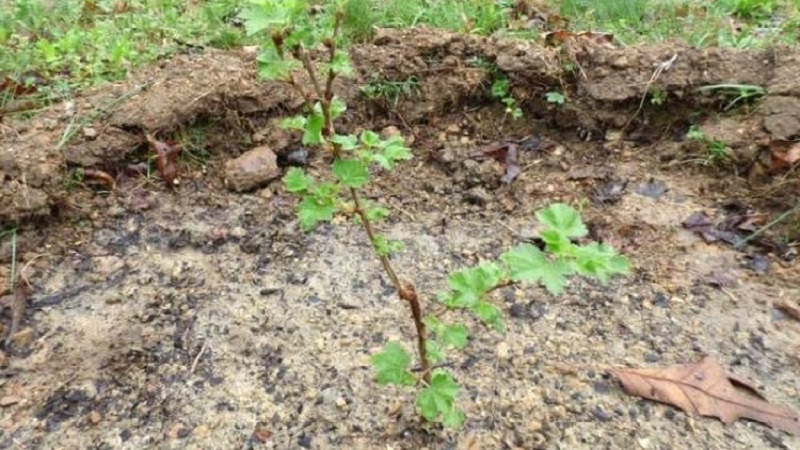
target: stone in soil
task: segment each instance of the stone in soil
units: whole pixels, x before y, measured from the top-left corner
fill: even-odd
[[[238,157],[225,163],[225,179],[226,187],[231,190],[237,192],[247,192],[264,186],[281,175],[281,171],[277,163],[277,157],[268,146],[260,146],[252,149]]]

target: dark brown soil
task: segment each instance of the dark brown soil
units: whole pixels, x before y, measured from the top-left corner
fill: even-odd
[[[470,321],[472,336],[467,352],[453,355],[453,370],[463,389],[460,401],[469,418],[458,432],[431,429],[417,422],[410,391],[376,386],[368,357],[388,339],[414,342],[406,306],[398,302],[357,227],[340,220],[305,236],[298,231],[292,200],[277,182],[249,194],[227,192],[222,175],[225,162],[257,145],[267,144],[281,156],[298,147],[295,138],[276,128],[274,118],[296,111],[300,101],[284,86],[257,81],[252,54],[208,51],[163,61],[119,85],[103,87],[24,122],[4,122],[0,144],[0,225],[20,227],[18,265],[32,289],[31,305],[2,356],[0,448],[361,449],[729,449],[800,448],[798,439],[755,423],[723,424],[625,395],[605,371],[609,366],[648,366],[690,362],[709,354],[717,356],[731,374],[751,381],[770,401],[800,409],[800,324],[776,310],[775,303],[800,299],[797,265],[769,252],[767,274],[750,269],[758,249],[740,252],[722,244],[709,244],[680,226],[691,213],[737,202],[767,212],[784,209],[797,197],[797,175],[769,175],[769,141],[800,137],[800,54],[786,48],[752,52],[660,46],[619,49],[573,45],[565,52],[520,41],[486,39],[424,30],[380,32],[374,43],[352,49],[357,78],[339,86],[350,106],[342,125],[345,129],[397,127],[413,144],[415,159],[391,174],[381,174],[368,192],[393,208],[385,232],[407,246],[395,262],[402,277],[414,280],[429,305],[449,272],[497,255],[532,232],[531,212],[556,200],[579,204],[596,237],[619,247],[635,264],[635,272],[607,286],[576,280],[557,298],[536,287],[498,292],[494,300],[507,312],[508,334],[497,335]],[[198,123],[205,128],[210,160],[181,163],[180,186],[169,190],[154,177],[121,184],[111,193],[71,185],[69,171],[78,167],[102,169],[116,176],[146,156],[145,131],[166,139]],[[542,145],[521,154],[522,173],[512,184],[501,184],[502,164],[470,160],[470,153],[490,141],[538,136]],[[736,115],[718,113],[726,101],[696,93],[696,88],[722,82],[765,86],[770,96]],[[494,62],[511,79],[514,95],[523,102],[526,117],[513,123],[486,91],[491,75],[469,63],[475,56]],[[385,102],[364,100],[357,86],[372,79],[404,80],[413,75],[420,80],[420,92],[389,109]],[[683,140],[691,122],[732,148],[732,162],[710,166],[697,146]],[[594,202],[606,182],[627,181],[617,202]],[[564,108],[546,103],[543,94],[554,89],[568,94]],[[662,107],[641,99],[654,86],[668,94]],[[738,283],[723,289],[712,284],[723,272]],[[656,68],[677,53],[674,63],[650,83]],[[309,170],[323,172],[326,161],[312,154]],[[9,291],[8,269],[0,272],[0,297]],[[9,264],[11,245],[0,244],[0,263]],[[653,184],[667,188],[657,199],[644,194]]]

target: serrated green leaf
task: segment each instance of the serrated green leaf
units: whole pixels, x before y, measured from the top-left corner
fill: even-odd
[[[246,34],[251,36],[265,30],[279,26],[285,25],[288,19],[287,11],[283,8],[270,2],[264,2],[258,5],[254,5],[241,11],[239,15],[243,22],[245,27]]]
[[[532,283],[541,282],[550,293],[556,295],[562,291],[566,283],[566,277],[573,272],[572,266],[564,260],[559,258],[551,260],[543,252],[533,245],[525,243],[521,244],[502,254],[501,259],[508,266],[512,280]]]
[[[323,142],[322,130],[324,125],[324,118],[321,111],[315,111],[308,116],[304,134],[302,138],[302,143],[305,145],[317,145]]]
[[[446,358],[440,346],[435,341],[428,339],[426,342],[426,346],[427,356],[432,364],[437,364],[441,362]]]
[[[376,373],[377,383],[382,384],[412,385],[416,382],[414,376],[409,372],[408,368],[411,362],[411,358],[404,348],[397,341],[392,341],[387,343],[383,350],[373,355],[371,361]]]
[[[293,117],[289,117],[282,120],[280,124],[281,128],[288,129],[303,131],[305,129],[307,121],[306,117],[300,116],[295,116]]]
[[[369,171],[365,164],[358,160],[354,159],[348,159],[338,158],[333,163],[332,170],[334,175],[340,182],[346,186],[357,189],[366,185],[369,180]]]
[[[453,273],[449,276],[448,281],[451,289],[451,293],[440,296],[440,300],[447,306],[451,308],[458,308],[469,307],[479,300],[483,294],[496,286],[506,274],[501,267],[495,263],[491,262],[484,262],[478,266],[471,268],[461,270]]]
[[[363,144],[368,147],[378,147],[381,142],[379,135],[373,131],[369,130],[365,130],[360,134],[360,139]]]
[[[302,231],[309,231],[315,227],[319,222],[328,221],[332,220],[335,209],[335,204],[316,197],[312,195],[308,195],[302,200],[298,206],[298,217]]]
[[[468,328],[463,324],[455,324],[451,325],[445,326],[437,334],[445,345],[453,348],[462,349],[466,346],[468,339]]]
[[[330,108],[330,112],[332,120],[334,120],[343,114],[347,110],[347,106],[345,102],[338,97],[334,97],[331,102]]]
[[[392,170],[398,161],[411,159],[413,156],[410,150],[405,146],[401,136],[399,141],[393,138],[389,138],[392,140],[383,141],[380,146],[380,150],[374,155],[374,159],[384,168],[388,170]]]
[[[345,151],[350,151],[356,149],[358,146],[358,138],[353,135],[336,135],[330,140],[334,143],[340,146],[341,149]]]
[[[582,221],[579,212],[575,209],[568,205],[563,203],[555,203],[536,212],[536,218],[549,229],[557,231],[568,238],[581,237],[588,234],[588,230]]]
[[[384,219],[390,215],[390,211],[386,208],[379,206],[370,205],[366,208],[365,212],[367,216],[368,220],[373,221],[371,222],[379,221]]]
[[[441,420],[443,424],[453,427],[459,426],[463,421],[463,417],[455,405],[455,400],[457,396],[459,389],[458,385],[449,373],[441,370],[435,370],[432,375],[430,384],[420,392],[417,400],[417,404],[420,409],[422,416],[427,420],[431,422]]]
[[[593,243],[584,246],[576,247],[576,267],[579,274],[590,277],[598,278],[601,282],[606,283],[612,275],[629,273],[630,267],[627,259],[621,256],[611,247],[603,244]]]
[[[480,300],[470,307],[470,310],[484,323],[499,332],[504,332],[505,326],[502,316],[501,310],[497,306],[490,302],[484,300]]]
[[[553,229],[549,229],[541,232],[541,238],[545,243],[548,251],[556,255],[570,255],[573,251],[574,246],[568,237],[563,234],[559,231]]]
[[[312,177],[305,173],[305,171],[296,167],[291,167],[286,173],[283,178],[284,185],[287,191],[293,193],[300,193],[308,191],[313,185],[314,181]]]
[[[350,63],[350,59],[348,53],[344,51],[338,50],[335,54],[333,59],[331,63],[331,68],[336,74],[347,77],[353,74],[353,69]]]
[[[292,60],[282,60],[277,58],[273,59],[261,58],[260,56],[258,63],[258,73],[261,78],[267,80],[285,80],[291,72],[299,66],[299,62]]]
[[[404,247],[402,242],[396,241],[392,241],[382,235],[375,235],[373,242],[373,246],[378,254],[381,256],[389,256],[395,253],[402,251]]]
[[[439,335],[444,326],[440,320],[435,316],[428,314],[423,319],[424,324],[430,332],[434,334]]]

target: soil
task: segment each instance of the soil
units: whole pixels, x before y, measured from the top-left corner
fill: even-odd
[[[680,224],[696,210],[716,214],[737,204],[772,213],[797,197],[797,179],[769,174],[769,140],[800,137],[798,112],[800,53],[778,48],[755,52],[663,46],[618,49],[576,43],[566,52],[521,41],[478,38],[427,30],[381,31],[373,43],[351,50],[357,76],[339,86],[350,107],[343,120],[345,130],[397,128],[411,143],[416,158],[393,173],[379,173],[366,194],[391,206],[392,217],[380,228],[407,247],[394,261],[402,278],[414,281],[429,309],[451,271],[497,257],[506,248],[534,235],[533,211],[557,200],[580,205],[595,238],[616,246],[633,261],[634,272],[607,285],[574,279],[557,298],[534,286],[498,291],[492,298],[506,313],[508,332],[500,335],[457,313],[451,315],[470,324],[471,338],[467,351],[450,355],[452,369],[462,388],[459,403],[469,417],[463,429],[450,432],[421,424],[414,411],[412,390],[377,387],[368,360],[389,338],[411,345],[415,335],[406,306],[398,301],[358,227],[342,219],[306,235],[299,231],[291,199],[277,181],[248,193],[230,192],[224,184],[225,163],[257,146],[269,146],[281,161],[298,146],[297,137],[277,129],[275,118],[296,111],[300,101],[286,87],[257,81],[253,54],[207,50],[162,61],[118,85],[105,86],[26,121],[4,121],[0,160],[0,224],[19,226],[18,265],[31,290],[29,309],[1,355],[0,448],[359,449],[800,449],[799,438],[745,420],[728,425],[626,395],[606,371],[611,367],[663,366],[717,356],[731,375],[748,380],[772,402],[800,409],[800,324],[774,306],[799,299],[798,266],[780,253],[708,243]],[[165,187],[157,178],[125,179],[125,166],[146,159],[145,131],[167,139],[188,127],[203,125],[210,157],[202,162],[182,161],[179,187]],[[719,114],[725,99],[695,94],[700,85],[733,83],[766,85],[770,97],[744,114]],[[526,115],[514,123],[485,92],[491,75],[469,63],[476,56],[492,61],[508,76]],[[537,138],[520,155],[521,175],[509,184],[501,182],[504,166],[495,160],[477,162],[469,156],[487,142]],[[361,98],[358,85],[375,78],[400,80],[419,78],[420,92],[393,105]],[[731,146],[733,158],[727,165],[709,165],[695,145],[683,139],[690,122]],[[120,180],[113,192],[70,185],[75,167],[105,170]],[[668,95],[661,108],[641,99],[654,85]],[[542,94],[555,89],[568,95],[565,107],[544,103]],[[324,173],[326,159],[311,153],[309,171]],[[677,53],[674,64],[651,83],[654,69]],[[0,273],[0,296],[9,292],[9,271]],[[11,261],[11,245],[2,243],[0,262]],[[9,332],[11,312],[4,310],[5,332]]]

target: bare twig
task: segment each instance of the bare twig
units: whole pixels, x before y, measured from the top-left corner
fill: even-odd
[[[639,104],[636,111],[634,113],[628,120],[622,128],[624,132],[627,128],[632,122],[638,116],[642,109],[650,87],[659,77],[664,71],[668,71],[672,66],[677,58],[678,54],[676,52],[670,59],[660,63],[651,76],[648,82],[647,82]]]
[[[193,374],[199,362],[207,347],[207,341],[204,341],[203,345],[194,359],[189,371],[189,375]]]

